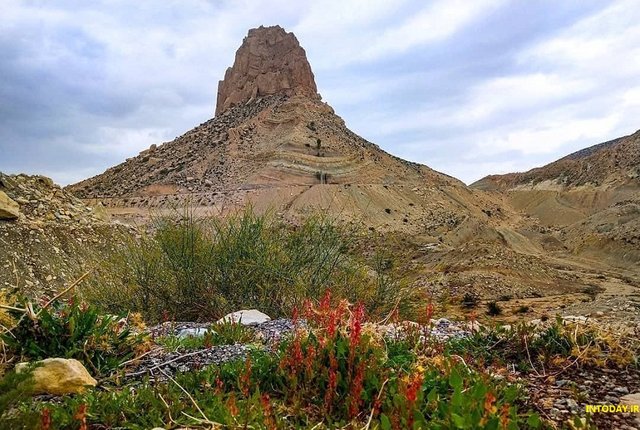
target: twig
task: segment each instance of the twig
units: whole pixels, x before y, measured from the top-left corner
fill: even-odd
[[[160,392],[158,394],[164,405],[166,406],[169,419],[172,423],[177,424],[173,419],[172,417],[170,408],[168,404]]]
[[[72,283],[71,285],[63,290],[57,294],[44,305],[36,315],[37,316],[45,309],[49,306],[56,300],[76,286],[82,282],[91,272],[91,270],[89,270],[86,272]]]
[[[133,362],[137,361],[153,352],[155,352],[161,349],[162,348],[157,348],[155,349],[151,349],[148,351],[142,354],[124,362],[118,365],[120,366],[117,367],[122,367]]]
[[[4,309],[17,311],[21,312],[25,312],[28,311],[24,308],[20,308],[7,305],[0,304],[0,308]]]
[[[158,369],[165,376],[174,383],[186,394],[198,411],[202,416],[207,424],[223,426],[221,424],[210,420],[202,410],[198,404],[188,391],[183,387],[173,378],[162,370]]]
[[[465,361],[460,355],[454,354],[450,356],[453,357],[454,357],[460,360],[463,364],[467,370],[468,371],[470,371],[470,369],[466,362]]]
[[[396,300],[396,303],[392,309],[384,319],[378,322],[378,324],[382,325],[386,324],[388,320],[390,320],[398,308],[401,300],[401,298],[398,298],[397,302]]]
[[[593,341],[590,341],[582,352],[570,363],[561,369],[559,371],[549,375],[547,376],[553,377],[551,376],[556,376],[562,373],[571,367],[578,362],[578,361],[586,352],[591,345]],[[538,375],[538,377],[546,376],[548,375]]]
[[[526,335],[522,338],[524,339],[525,347],[528,359],[531,366],[534,371],[538,377],[543,377],[547,375],[542,375],[538,372],[533,363],[531,359],[531,358],[527,342],[527,337]]]
[[[370,426],[372,421],[375,408],[375,401],[374,404],[371,410],[368,420],[366,424],[361,430],[368,430]],[[380,390],[376,399],[376,403],[379,400],[383,392],[385,386],[389,379],[387,378],[382,384]]]

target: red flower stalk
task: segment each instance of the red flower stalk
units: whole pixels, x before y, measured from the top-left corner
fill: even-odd
[[[251,376],[252,372],[251,361],[250,356],[245,362],[245,368],[240,378],[240,388],[244,396],[248,398],[250,388]]]
[[[304,355],[303,354],[301,342],[299,335],[295,335],[293,342],[287,347],[287,353],[283,357],[280,364],[280,369],[289,369],[292,374],[295,374],[297,369],[303,362]]]
[[[41,415],[41,426],[42,430],[50,430],[51,425],[52,421],[51,416],[51,412],[50,410],[46,408],[42,410]]]
[[[362,330],[362,325],[364,320],[365,312],[363,304],[361,303],[357,305],[352,314],[350,322],[350,345],[353,349],[359,344]]]
[[[214,389],[213,391],[216,396],[220,394],[223,391],[224,385],[223,381],[221,380],[219,376],[216,376],[216,379],[214,385]]]
[[[239,412],[236,402],[235,394],[233,393],[232,393],[229,398],[227,402],[227,407],[229,411],[233,417],[237,416]]]
[[[433,303],[429,302],[426,307],[426,315],[425,313],[426,319],[426,323],[429,323],[431,320],[434,313],[434,307]]]
[[[420,371],[411,375],[408,381],[404,387],[403,393],[406,400],[407,423],[409,428],[413,428],[413,410],[418,397],[418,394],[422,386],[424,376]]]
[[[330,414],[335,393],[337,386],[337,374],[338,362],[332,350],[329,357],[330,366],[329,369],[329,374],[327,390],[325,394],[324,405],[325,403],[325,411]]]
[[[307,377],[311,377],[313,373],[313,369],[316,357],[317,356],[317,352],[316,348],[312,345],[308,345],[304,361],[304,364],[307,375]]]
[[[360,412],[360,408],[362,403],[362,399],[361,397],[363,389],[364,371],[364,364],[360,363],[356,370],[355,375],[351,383],[350,395],[349,404],[349,414],[350,418],[355,418]]]
[[[76,413],[73,417],[75,420],[80,421],[80,425],[79,430],[86,430],[88,429],[86,419],[87,409],[87,405],[83,403],[84,404],[81,404]]]
[[[267,429],[271,430],[273,429],[277,429],[277,423],[274,416],[268,394],[263,394],[260,399]]]

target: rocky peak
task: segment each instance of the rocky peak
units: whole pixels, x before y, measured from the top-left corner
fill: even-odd
[[[236,54],[233,66],[227,69],[224,79],[219,82],[217,97],[216,116],[233,106],[239,105],[257,97],[279,94],[290,96],[299,94],[318,99],[317,89],[312,71],[304,50],[293,33],[287,33],[281,26],[265,27],[261,26],[248,32]]]

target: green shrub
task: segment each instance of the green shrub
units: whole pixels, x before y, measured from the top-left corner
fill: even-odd
[[[222,219],[213,217],[197,217],[189,210],[180,216],[155,218],[153,233],[131,242],[126,248],[101,265],[96,277],[88,282],[83,291],[88,300],[111,312],[130,310],[141,312],[149,322],[167,319],[189,321],[210,321],[242,308],[256,308],[274,317],[288,315],[306,299],[319,300],[325,290],[330,289],[337,295],[353,302],[360,300],[369,308],[396,303],[400,291],[379,277],[371,276],[367,263],[356,253],[351,256],[353,232],[325,218],[311,216],[299,225],[293,226],[278,221],[269,215],[257,215],[249,209],[240,214]]]
[[[33,315],[27,316],[18,311],[11,311],[19,322],[11,331],[0,335],[1,339],[13,354],[31,360],[38,360],[52,357],[75,358],[82,362],[97,375],[102,375],[117,368],[120,364],[134,356],[136,349],[143,341],[142,337],[133,335],[129,329],[121,327],[116,316],[100,315],[96,307],[82,303],[74,297],[68,301],[56,300],[47,308],[33,307]]]
[[[483,328],[469,337],[454,340],[447,344],[446,352],[470,358],[480,366],[487,365],[515,366],[523,372],[546,369],[547,373],[570,364],[593,365],[599,367],[625,367],[636,364],[640,345],[630,332],[621,333],[600,327],[583,324],[568,324],[559,318],[543,330],[523,323],[510,327]]]
[[[479,297],[475,294],[468,292],[464,294],[464,295],[461,302],[462,307],[466,308],[467,309],[473,309],[477,307],[480,301]]]

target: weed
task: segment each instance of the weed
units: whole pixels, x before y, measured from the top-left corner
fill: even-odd
[[[107,373],[117,368],[121,363],[132,358],[143,342],[142,338],[133,334],[119,323],[120,317],[100,315],[96,307],[80,302],[75,296],[67,301],[58,299],[45,308],[34,306],[28,317],[17,311],[10,311],[19,322],[11,331],[0,335],[3,342],[15,355],[25,358],[38,360],[53,357],[75,358],[87,365],[98,375]]]
[[[487,315],[492,316],[497,316],[502,314],[502,308],[496,301],[492,301],[488,303],[487,304]]]
[[[159,337],[156,342],[169,350],[174,351],[197,350],[219,345],[246,344],[253,342],[256,338],[255,333],[252,329],[239,323],[230,321],[226,321],[214,324],[201,336],[180,336],[172,335]]]
[[[461,300],[461,304],[463,308],[469,309],[473,309],[477,307],[479,303],[480,299],[477,295],[470,292],[466,292]]]
[[[521,411],[522,394],[518,388],[467,367],[458,359],[441,356],[429,360],[418,356],[410,342],[382,342],[367,329],[363,305],[352,306],[327,294],[316,305],[308,301],[301,311],[311,329],[298,332],[272,354],[255,350],[246,361],[235,361],[193,372],[176,375],[175,380],[159,383],[141,382],[134,388],[91,390],[73,397],[64,397],[55,401],[27,400],[17,405],[11,415],[3,417],[3,424],[9,428],[25,428],[24,423],[47,423],[51,428],[122,427],[137,429],[159,427],[212,427],[211,423],[237,428],[358,428],[367,427],[385,429],[416,428],[426,429],[447,428],[538,428],[542,425],[537,415]]]
[[[86,298],[109,312],[138,311],[150,322],[162,321],[165,316],[172,320],[193,321],[211,321],[238,309],[254,307],[274,317],[292,314],[293,308],[300,308],[306,299],[319,300],[326,289],[331,289],[335,294],[352,302],[362,301],[370,312],[376,309],[380,313],[409,302],[413,293],[400,285],[396,276],[400,271],[377,270],[375,261],[366,261],[360,252],[354,252],[354,232],[326,218],[311,216],[297,226],[286,225],[269,215],[257,215],[250,210],[222,219],[211,217],[198,217],[188,208],[181,216],[155,218],[154,232],[130,243],[111,259],[101,262],[95,278],[89,281],[82,291]]]

